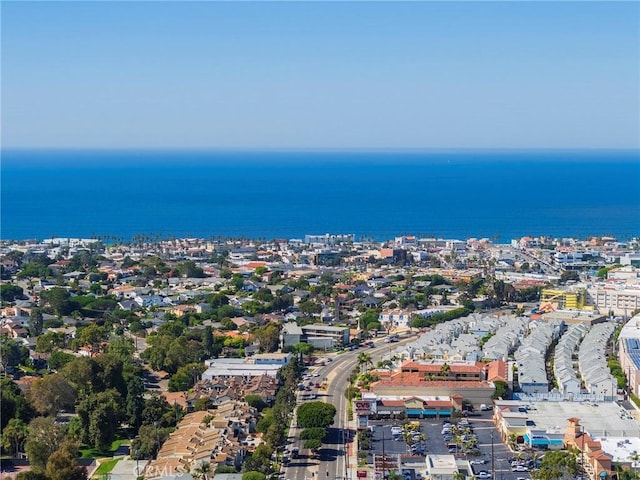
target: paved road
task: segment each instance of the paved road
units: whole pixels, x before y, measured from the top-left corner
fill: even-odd
[[[314,383],[321,383],[325,378],[327,382],[327,390],[319,390],[313,387],[310,391],[298,392],[298,405],[306,401],[310,401],[309,396],[315,394],[318,400],[332,403],[336,408],[336,417],[322,448],[318,459],[312,458],[309,452],[302,448],[302,443],[299,439],[299,430],[295,424],[295,417],[289,434],[288,449],[299,448],[300,458],[291,460],[285,471],[284,477],[288,480],[342,480],[348,478],[348,470],[352,467],[349,463],[348,448],[353,441],[356,432],[348,429],[348,402],[344,394],[350,374],[358,364],[358,355],[364,351],[371,356],[374,364],[392,349],[399,345],[414,340],[415,335],[395,343],[380,343],[374,348],[363,348],[333,356],[333,361],[324,366],[315,369],[310,381]]]

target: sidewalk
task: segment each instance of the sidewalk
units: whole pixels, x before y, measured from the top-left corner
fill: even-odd
[[[357,479],[358,462],[357,451],[358,453],[357,421],[357,417],[354,413],[352,420],[349,420],[347,424],[348,430],[352,441],[347,443],[347,452],[346,452],[348,463],[348,468],[346,472],[346,480],[353,480]]]

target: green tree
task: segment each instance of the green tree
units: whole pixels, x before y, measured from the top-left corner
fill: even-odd
[[[231,285],[236,291],[241,289],[244,284],[244,279],[241,274],[236,273],[235,272],[229,280],[229,285]]]
[[[215,471],[215,474],[232,473],[237,473],[237,471],[235,467],[223,465],[224,466],[218,466]]]
[[[72,411],[75,404],[76,398],[76,391],[72,385],[60,374],[54,373],[35,380],[32,384],[29,393],[30,402],[39,413],[54,416],[57,412],[64,411]]]
[[[25,440],[26,441],[28,433],[28,425],[18,418],[11,418],[6,426],[2,431],[2,445],[5,450],[12,453],[15,456],[22,451]]]
[[[180,276],[190,278],[204,278],[205,276],[202,268],[196,266],[195,262],[191,261],[187,261],[177,265],[175,268],[180,275]]]
[[[372,323],[379,323],[379,312],[374,309],[368,309],[360,316],[359,321],[359,325],[362,330],[369,331],[374,329],[371,326]]]
[[[44,471],[49,458],[58,448],[63,440],[64,434],[63,428],[55,422],[55,417],[36,417],[29,423],[28,434],[25,446],[25,450],[31,466],[36,471]]]
[[[76,459],[78,456],[78,445],[71,441],[65,440],[57,451],[54,452],[49,458],[46,465],[46,474],[50,480],[86,480],[89,476],[86,468],[78,465]]]
[[[198,397],[194,402],[193,407],[194,411],[202,411],[207,410],[211,407],[212,403],[210,398],[206,397]]]
[[[159,427],[167,427],[175,425],[175,418],[171,418],[172,411],[171,407],[164,397],[154,392],[150,397],[145,399],[145,406],[142,413],[143,424],[152,425],[156,422]]]
[[[4,372],[26,362],[29,357],[28,349],[15,340],[11,339],[4,335],[0,335],[0,359],[2,370],[0,371]]]
[[[313,347],[307,343],[302,342],[295,344],[292,348],[293,352],[297,354],[300,361],[302,364],[304,361],[304,357],[310,355],[313,351]]]
[[[79,395],[81,396],[90,392],[93,388],[94,377],[97,375],[98,367],[96,363],[93,359],[86,357],[76,357],[75,359],[65,364],[60,371],[61,375],[74,385]]]
[[[107,451],[115,437],[116,432],[121,420],[124,416],[122,405],[122,397],[116,390],[112,389],[103,392],[88,394],[78,405],[77,412],[81,420],[82,430],[82,438],[83,442],[92,446],[100,451]]]
[[[293,306],[293,295],[285,295],[279,294],[274,297],[271,303],[271,311],[282,311]]]
[[[208,303],[214,308],[218,308],[224,305],[228,305],[229,303],[229,299],[226,294],[220,293],[216,293],[209,295],[207,298]]]
[[[125,401],[125,414],[127,419],[127,423],[136,430],[138,429],[142,421],[142,413],[145,407],[145,403],[143,395],[145,390],[143,381],[139,376],[135,375],[127,381],[127,393]]]
[[[336,412],[336,407],[332,404],[326,403],[319,401],[305,403],[299,406],[297,412],[297,424],[303,428],[321,427],[325,428],[329,426],[333,423]]]
[[[41,298],[46,305],[50,307],[54,314],[61,316],[70,314],[72,310],[72,305],[70,301],[70,293],[65,288],[59,287],[54,287],[41,293]]]
[[[46,278],[50,276],[50,270],[47,266],[54,262],[45,255],[38,255],[32,257],[28,263],[22,265],[20,272],[16,275],[19,279],[26,278]]]
[[[202,374],[206,369],[206,365],[199,363],[189,363],[178,368],[177,372],[169,379],[168,386],[169,392],[185,391],[194,386],[200,378]]]
[[[253,334],[258,343],[261,352],[266,353],[275,352],[279,346],[280,326],[271,322],[253,329]]]
[[[508,391],[508,384],[505,382],[501,380],[497,380],[493,382],[495,386],[495,390],[492,396],[493,399],[497,399],[500,398],[505,399]]]
[[[17,299],[21,299],[24,295],[23,288],[17,285],[7,283],[3,283],[5,284],[0,285],[0,297],[3,302],[12,302]]]
[[[31,406],[16,383],[7,377],[0,377],[0,425],[4,430],[11,418],[15,418],[27,422],[31,419],[34,413]]]
[[[256,471],[249,471],[242,474],[242,480],[266,480],[266,476],[264,473]]]
[[[263,302],[269,302],[273,300],[273,295],[270,289],[265,287],[263,287],[259,289],[252,295],[254,299]]]
[[[316,439],[321,441],[325,439],[327,434],[326,428],[318,427],[310,427],[312,428],[307,428],[300,433],[300,438],[303,440],[307,440]]]
[[[96,324],[90,324],[76,332],[76,337],[72,342],[75,350],[84,346],[90,346],[93,352],[97,352],[99,344],[107,340],[109,334],[105,327],[100,326]]]
[[[306,316],[312,316],[321,312],[322,308],[320,304],[308,299],[306,299],[299,302],[298,307],[300,312]]]
[[[116,389],[123,397],[126,396],[126,382],[124,378],[124,363],[119,357],[111,353],[106,353],[98,355],[94,360],[97,370],[93,382],[94,391],[102,391],[110,389]]]
[[[360,367],[361,373],[363,369],[366,370],[367,366],[371,366],[372,362],[372,359],[370,355],[364,352],[363,352],[358,355],[358,364]]]
[[[161,446],[168,437],[172,429],[167,427],[162,427],[152,424],[143,424],[138,431],[138,436],[132,442],[132,451],[135,452],[135,457],[140,459],[147,458],[152,458],[159,450]]]
[[[531,476],[533,480],[566,480],[573,479],[579,473],[580,469],[576,452],[567,450],[554,451],[546,452],[540,463],[539,470],[531,472]]]
[[[208,480],[211,472],[211,464],[207,461],[202,461],[192,470],[192,474],[194,479],[203,480]]]
[[[267,404],[260,395],[254,394],[248,394],[250,395],[246,395],[245,400],[246,403],[255,408],[259,411],[262,411],[267,405]]]
[[[273,450],[266,445],[262,444],[257,447],[248,459],[246,459],[243,465],[243,470],[248,471],[256,471],[265,473],[269,472],[271,465],[271,457]]]
[[[59,348],[64,348],[65,344],[65,339],[63,334],[56,332],[46,332],[38,337],[36,341],[36,345],[35,350],[39,353],[50,353]]]
[[[29,471],[23,471],[18,473],[15,480],[50,480],[48,476],[44,473],[31,470]]]
[[[256,276],[261,277],[269,271],[268,267],[264,266],[260,266],[256,267],[254,272]]]
[[[284,444],[285,438],[285,431],[281,423],[274,423],[269,426],[266,432],[264,439],[268,446],[273,449],[280,445]]]
[[[110,342],[106,350],[124,362],[131,359],[133,354],[135,350],[134,343],[132,339],[128,337],[122,336]]]
[[[322,446],[322,441],[317,439],[311,438],[313,439],[306,440],[303,445],[304,448],[317,452]]]

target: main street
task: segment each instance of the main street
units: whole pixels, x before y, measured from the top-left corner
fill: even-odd
[[[330,357],[334,360],[315,369],[311,378],[313,383],[319,383],[326,382],[326,389],[313,388],[309,391],[302,391],[298,393],[298,405],[306,401],[310,401],[309,396],[317,395],[317,400],[332,403],[336,408],[336,415],[334,425],[330,427],[328,435],[324,442],[318,459],[311,458],[311,453],[302,447],[303,442],[299,438],[300,429],[298,429],[294,417],[289,435],[287,450],[291,452],[293,448],[297,448],[300,453],[299,458],[290,460],[289,465],[284,469],[285,479],[290,480],[343,480],[349,478],[349,469],[353,467],[349,463],[348,446],[355,436],[355,431],[350,431],[348,427],[348,401],[344,394],[345,390],[349,384],[349,377],[351,373],[358,365],[358,355],[364,352],[371,356],[373,364],[397,346],[415,339],[415,335],[395,343],[378,343],[374,349],[365,347]]]

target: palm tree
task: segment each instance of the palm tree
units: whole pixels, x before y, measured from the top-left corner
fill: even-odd
[[[366,366],[372,364],[372,359],[370,355],[364,352],[358,355],[358,363],[362,373],[362,366],[364,365],[366,370]]]
[[[638,479],[638,461],[640,460],[640,456],[637,451],[634,450],[630,458],[633,461],[632,466],[634,470],[634,478]]]
[[[211,471],[211,466],[209,462],[203,461],[205,462],[202,462],[194,469],[192,473],[195,479],[196,478],[202,480],[208,480],[208,475]]]
[[[516,445],[517,441],[517,435],[514,433],[510,433],[508,439],[508,446],[513,450],[515,450]],[[516,455],[519,453],[521,452],[517,452]]]

